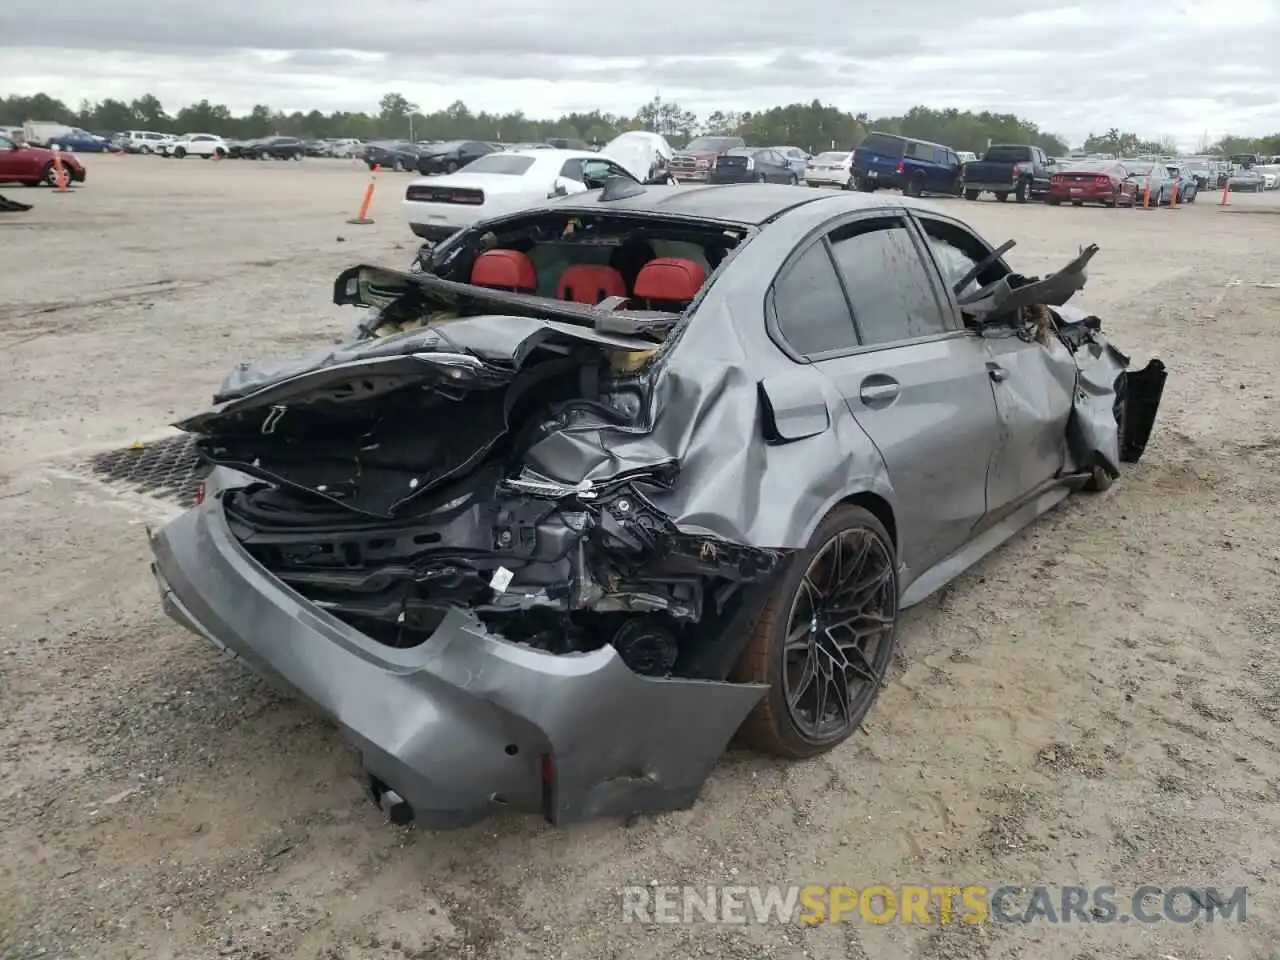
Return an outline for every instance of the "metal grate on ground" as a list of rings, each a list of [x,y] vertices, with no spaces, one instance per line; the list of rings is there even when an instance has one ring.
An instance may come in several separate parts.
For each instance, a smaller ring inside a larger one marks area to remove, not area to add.
[[[188,435],[181,435],[149,443],[95,454],[86,463],[89,472],[103,480],[130,488],[136,492],[173,501],[184,507],[195,506],[198,483],[210,472],[211,466],[202,460],[195,447],[194,438]]]

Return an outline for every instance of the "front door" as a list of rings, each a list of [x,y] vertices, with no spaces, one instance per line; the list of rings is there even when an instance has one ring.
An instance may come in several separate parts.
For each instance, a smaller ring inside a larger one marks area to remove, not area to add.
[[[969,333],[981,359],[999,418],[999,432],[992,454],[986,497],[989,514],[996,517],[1014,507],[1019,500],[1059,473],[1065,464],[1066,423],[1071,413],[1074,388],[1074,368],[1063,345],[1054,337],[1047,344],[1021,339],[1012,328],[997,328]],[[956,295],[996,281],[1009,272],[1003,261],[992,262],[976,277],[968,280],[961,292],[953,287],[992,252],[987,244],[960,223],[927,213],[915,215],[946,287],[952,310],[959,316]]]
[[[982,339],[987,357],[987,365],[1001,424],[1000,437],[994,453],[988,484],[988,510],[997,515],[1014,507],[1020,499],[1059,474],[1066,464],[1066,430],[1073,404],[1075,367],[1065,347],[1054,337],[1046,345],[1024,341],[1007,329]]]

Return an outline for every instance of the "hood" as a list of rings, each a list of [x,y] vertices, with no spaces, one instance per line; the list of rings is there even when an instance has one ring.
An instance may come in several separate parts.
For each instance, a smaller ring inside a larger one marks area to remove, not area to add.
[[[608,157],[621,165],[638,180],[644,182],[650,175],[651,171],[662,162],[672,159],[675,153],[664,137],[658,134],[639,131],[621,134],[602,147],[598,154]]]

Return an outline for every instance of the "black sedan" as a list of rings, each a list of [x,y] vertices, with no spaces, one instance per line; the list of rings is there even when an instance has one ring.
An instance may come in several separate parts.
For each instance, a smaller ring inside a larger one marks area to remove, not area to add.
[[[452,173],[476,159],[498,150],[494,145],[486,142],[476,141],[455,140],[435,144],[425,150],[420,155],[416,167],[422,175]]]
[[[376,166],[397,171],[412,171],[417,169],[420,155],[430,148],[407,141],[387,141],[367,145],[363,151],[362,158],[371,170]]]
[[[798,175],[788,164],[787,158],[773,148],[733,148],[717,157],[709,175],[708,182],[715,184],[754,182],[769,182],[796,185],[799,181]]]

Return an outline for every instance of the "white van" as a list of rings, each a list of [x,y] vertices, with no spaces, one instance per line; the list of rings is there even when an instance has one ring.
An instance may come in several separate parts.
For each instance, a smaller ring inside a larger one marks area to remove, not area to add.
[[[156,152],[156,146],[162,142],[171,139],[171,135],[148,131],[134,131],[122,132],[116,139],[118,144],[128,153],[150,154]]]

